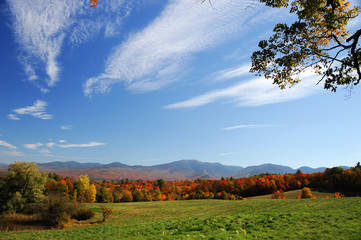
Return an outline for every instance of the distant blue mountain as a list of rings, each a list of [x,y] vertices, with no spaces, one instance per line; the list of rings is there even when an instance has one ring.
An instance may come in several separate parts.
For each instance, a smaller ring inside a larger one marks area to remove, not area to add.
[[[99,163],[81,163],[74,161],[69,161],[65,162],[55,161],[57,162],[41,163],[37,163],[37,164],[41,170],[55,171],[58,170],[77,170],[86,169],[103,166],[103,164]]]
[[[72,174],[72,176],[77,176],[88,173],[90,177],[94,173],[98,179],[102,177],[106,179],[124,177],[138,179],[156,179],[161,178],[170,180],[181,179],[193,179],[197,178],[212,179],[219,179],[222,177],[233,177],[235,178],[248,177],[265,173],[274,174],[294,173],[298,170],[304,173],[324,172],[325,167],[316,168],[312,168],[305,166],[296,169],[286,166],[271,164],[269,163],[256,166],[250,166],[245,168],[238,166],[228,166],[218,163],[203,162],[196,160],[181,160],[152,166],[139,166],[141,165],[131,166],[117,162],[107,164],[95,163],[81,163],[74,161],[60,162],[38,163],[39,168],[43,171],[58,172],[64,174]],[[0,169],[1,167],[3,173],[8,166],[9,165],[0,162]],[[345,170],[350,167],[342,166]]]
[[[0,163],[0,168],[3,168],[8,167],[8,164],[2,163]]]
[[[303,173],[309,173],[320,172],[324,172],[326,168],[327,167],[312,168],[305,166],[299,168],[296,170],[300,170]]]

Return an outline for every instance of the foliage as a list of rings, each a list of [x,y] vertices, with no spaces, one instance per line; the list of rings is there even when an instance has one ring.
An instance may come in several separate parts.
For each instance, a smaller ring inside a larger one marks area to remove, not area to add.
[[[305,187],[302,189],[302,193],[301,198],[315,198],[312,194],[312,192],[310,188]]]
[[[79,181],[77,187],[78,200],[84,202],[90,203],[95,202],[96,198],[96,188],[94,184],[90,184],[90,181],[88,175],[82,175],[79,177]]]
[[[334,198],[341,198],[345,196],[339,192],[335,192],[334,194]]]
[[[237,179],[233,178],[225,178],[222,180],[212,180],[198,179],[191,181],[174,181],[170,182],[162,180],[150,181],[137,180],[105,181],[96,181],[90,182],[88,177],[82,177],[77,181],[73,182],[66,178],[58,181],[51,180],[46,184],[47,188],[47,193],[56,192],[65,194],[65,189],[68,189],[66,196],[70,198],[76,194],[76,188],[79,192],[78,197],[79,201],[87,201],[82,186],[90,186],[84,189],[94,186],[96,194],[96,201],[101,203],[122,202],[164,201],[199,199],[210,199],[241,200],[245,197],[249,197],[269,194],[273,193],[276,198],[283,198],[283,192],[305,188],[323,188],[334,189],[338,191],[354,192],[360,194],[361,184],[361,168],[356,167],[346,170],[338,167],[334,168],[326,169],[324,173],[305,174],[300,172],[293,174],[262,174],[257,176],[247,177]],[[67,184],[66,188],[63,184]]]
[[[15,162],[14,164],[10,164],[7,175],[1,179],[0,184],[0,212],[19,212],[23,210],[26,205],[37,202],[43,197],[44,185],[47,177],[47,173],[41,173],[38,169],[35,163],[23,162]]]
[[[101,205],[101,210],[103,218],[102,221],[104,222],[109,218],[112,213],[113,215],[113,210],[103,205],[102,207]]]
[[[324,88],[332,91],[336,91],[338,85],[357,85],[361,79],[361,72],[360,68],[361,58],[361,50],[358,44],[358,41],[361,34],[361,29],[350,35],[346,28],[348,21],[359,15],[360,7],[351,7],[350,1],[342,0],[291,0],[259,0],[268,6],[277,8],[284,7],[288,7],[291,13],[297,14],[298,20],[291,25],[283,24],[277,24],[273,30],[274,34],[267,40],[264,40],[259,43],[260,50],[254,52],[252,56],[252,65],[251,72],[255,72],[259,75],[264,74],[265,78],[270,78],[282,89],[289,85],[291,86],[300,81],[300,74],[309,69],[313,69],[313,72],[322,76],[320,81],[324,80]]]
[[[60,178],[60,179],[56,181],[57,180],[51,180],[46,182],[45,187],[47,195],[48,194],[59,194],[65,197],[68,196],[68,191],[69,193],[67,182],[63,179]]]
[[[274,199],[282,199],[287,198],[283,196],[283,191],[282,190],[278,190],[273,193],[271,198]]]
[[[97,191],[96,198],[97,202],[100,203],[108,203],[113,202],[112,197],[112,196],[111,192],[107,189],[103,187],[100,187],[99,191]]]
[[[90,0],[91,7],[95,8],[96,7],[97,7],[98,0]]]
[[[87,220],[93,218],[95,214],[92,210],[83,208],[78,210],[71,216],[71,217],[79,221]]]
[[[60,195],[50,195],[46,197],[40,202],[35,204],[35,208],[36,212],[40,214],[42,221],[46,224],[50,226],[62,226],[67,223],[72,215],[77,211],[78,205],[75,201],[72,201]]]

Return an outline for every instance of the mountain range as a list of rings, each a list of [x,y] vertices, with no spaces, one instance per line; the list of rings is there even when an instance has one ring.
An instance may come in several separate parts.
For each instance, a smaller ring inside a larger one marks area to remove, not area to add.
[[[306,166],[296,169],[286,166],[271,164],[264,164],[256,166],[250,166],[245,168],[238,166],[229,166],[218,163],[203,162],[196,160],[180,160],[174,162],[151,166],[142,166],[138,165],[132,166],[117,162],[108,164],[94,163],[81,163],[73,161],[61,162],[37,163],[41,171],[54,172],[63,176],[77,177],[81,175],[88,174],[91,179],[96,180],[101,180],[105,179],[109,180],[130,179],[136,180],[137,179],[149,180],[162,179],[170,181],[175,180],[182,180],[202,178],[205,179],[219,179],[222,177],[232,177],[236,178],[247,177],[264,173],[281,174],[290,173],[294,173],[299,170],[304,173],[322,172],[326,169],[325,167],[315,168],[311,168]],[[7,166],[1,163],[0,167],[4,172]],[[340,166],[346,169],[350,167]]]

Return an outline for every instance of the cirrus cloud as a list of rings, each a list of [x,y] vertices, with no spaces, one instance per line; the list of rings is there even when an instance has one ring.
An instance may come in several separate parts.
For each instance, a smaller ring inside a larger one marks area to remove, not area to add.
[[[88,142],[90,143],[82,144],[65,144],[57,145],[58,147],[65,148],[83,147],[94,147],[106,145],[105,143],[97,142]]]
[[[20,157],[25,155],[25,154],[19,151],[1,151],[2,154],[13,157]]]
[[[1,140],[0,141],[0,146],[4,146],[10,149],[17,149],[17,147],[5,141]]]
[[[65,130],[71,130],[72,129],[72,125],[61,125],[60,129]]]
[[[20,120],[19,115],[30,115],[37,118],[45,120],[51,119],[54,117],[51,115],[46,113],[45,111],[48,104],[47,103],[47,102],[40,100],[36,100],[33,105],[22,108],[15,109],[11,110],[16,114],[9,114],[8,117],[9,119],[16,120]]]
[[[309,71],[301,74],[300,78],[302,82],[286,90],[280,90],[278,86],[274,85],[271,80],[262,78],[255,78],[248,80],[242,80],[235,84],[229,87],[214,90],[186,100],[167,105],[163,108],[170,109],[193,108],[206,105],[214,102],[221,101],[234,102],[238,106],[258,106],[291,101],[303,98],[322,91],[322,86],[316,85],[317,81],[314,80],[317,75]],[[227,74],[223,74],[225,77]]]
[[[117,33],[116,29],[122,24],[123,19],[129,15],[133,1],[117,0],[106,0],[102,1],[102,8],[94,9],[90,7],[89,1],[85,0],[68,0],[54,1],[32,0],[8,0],[7,5],[12,16],[12,24],[14,35],[21,48],[21,53],[20,58],[24,66],[24,70],[29,80],[43,92],[48,92],[47,87],[53,87],[59,80],[59,75],[61,68],[58,59],[64,43],[76,45],[86,42],[97,34],[103,29],[105,29],[105,37],[111,36]],[[47,76],[44,84],[40,77],[44,71]]]
[[[104,72],[87,80],[84,84],[84,96],[90,96],[109,92],[114,84],[123,83],[130,91],[147,92],[156,90],[168,85],[173,82],[179,80],[187,65],[196,54],[206,51],[234,37],[246,33],[249,28],[249,21],[260,14],[261,5],[255,4],[247,9],[247,15],[243,10],[253,2],[251,1],[235,1],[229,0],[215,1],[212,6],[208,4],[203,5],[193,1],[176,0],[170,2],[156,19],[144,29],[132,35],[124,42],[119,45],[108,58]],[[267,15],[273,13],[272,9],[268,9],[263,15]],[[241,73],[242,69],[234,71],[233,76]]]
[[[39,147],[43,146],[44,144],[37,142],[39,143],[31,144],[25,144],[22,146],[28,149],[35,150]]]

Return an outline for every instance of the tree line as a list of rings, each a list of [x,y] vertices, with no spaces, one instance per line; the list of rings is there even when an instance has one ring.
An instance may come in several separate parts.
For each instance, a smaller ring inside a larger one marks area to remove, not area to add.
[[[55,173],[40,172],[35,163],[17,162],[9,166],[8,174],[0,177],[0,212],[21,212],[30,204],[38,203],[51,196],[56,196],[73,201],[87,203],[100,202],[98,203],[153,201],[203,199],[227,199],[238,200],[248,197],[274,193],[278,191],[287,191],[299,189],[306,187],[317,187],[357,192],[361,191],[361,167],[359,162],[355,167],[345,170],[339,167],[329,168],[323,172],[310,174],[301,172],[285,174],[261,174],[256,176],[239,178],[224,178],[217,180],[201,179],[182,181],[166,181],[159,179],[154,181],[134,180],[125,179],[110,181],[91,181],[87,175],[83,175],[76,179],[69,177],[63,177]]]

